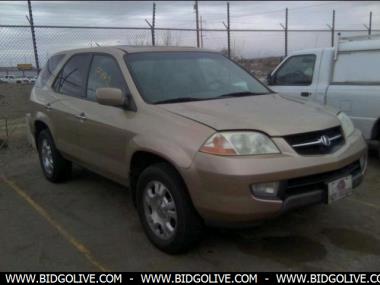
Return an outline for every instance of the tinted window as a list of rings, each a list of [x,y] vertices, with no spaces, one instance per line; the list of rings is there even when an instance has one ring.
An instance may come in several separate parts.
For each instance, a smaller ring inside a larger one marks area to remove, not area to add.
[[[313,75],[316,56],[314,55],[301,55],[295,56],[289,58],[279,69],[276,73],[274,79],[274,85],[310,85],[312,82]]]
[[[91,100],[96,100],[96,91],[98,88],[111,87],[121,89],[125,94],[126,90],[126,84],[120,70],[118,65],[115,59],[110,56],[102,55],[95,55],[93,58],[90,69],[87,88],[87,98]]]
[[[62,54],[58,54],[60,55],[55,55],[50,58],[43,69],[39,75],[35,85],[38,87],[40,87],[45,86],[48,80],[57,66],[63,58],[66,55]]]
[[[372,84],[380,84],[380,51],[356,51],[358,52],[344,53],[339,53],[334,69],[333,80],[334,83],[359,84],[363,84],[367,83]]]
[[[240,67],[220,54],[204,52],[151,52],[147,53],[135,53],[129,54],[126,58],[127,63],[134,79],[144,100],[150,103],[158,103],[169,100],[208,100],[220,98],[223,95],[242,92],[247,92],[253,95],[269,93],[269,90],[261,83]]]
[[[72,96],[79,97],[83,96],[84,92],[84,87],[88,68],[91,56],[87,54],[79,54],[81,55],[76,55],[70,58],[58,75],[54,84],[54,88],[56,92]]]

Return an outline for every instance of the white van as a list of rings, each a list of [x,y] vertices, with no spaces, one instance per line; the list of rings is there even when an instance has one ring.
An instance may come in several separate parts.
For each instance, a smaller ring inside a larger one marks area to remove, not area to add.
[[[6,75],[2,77],[1,76],[1,81],[8,83],[16,83],[17,78],[15,77],[17,76],[11,75]]]
[[[345,112],[350,116],[357,128],[361,130],[365,138],[370,141],[376,141],[380,156],[380,39],[380,35],[375,36],[366,36],[339,38],[337,48],[323,48],[297,51],[287,57],[268,75],[267,82],[271,89],[282,94],[308,100],[312,100],[324,104],[330,105]]]

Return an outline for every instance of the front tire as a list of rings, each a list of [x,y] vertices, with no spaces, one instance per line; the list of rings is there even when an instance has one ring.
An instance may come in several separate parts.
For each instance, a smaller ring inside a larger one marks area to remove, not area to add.
[[[184,252],[200,240],[203,223],[193,207],[189,196],[183,182],[173,167],[166,163],[160,163],[147,167],[141,174],[138,179],[136,196],[137,208],[144,230],[151,242],[157,247],[167,253],[174,254]]]
[[[41,131],[38,135],[37,144],[39,156],[41,167],[46,178],[50,181],[55,183],[64,181],[70,176],[71,172],[72,166],[71,162],[63,158],[55,146],[54,141],[49,131],[47,129]]]

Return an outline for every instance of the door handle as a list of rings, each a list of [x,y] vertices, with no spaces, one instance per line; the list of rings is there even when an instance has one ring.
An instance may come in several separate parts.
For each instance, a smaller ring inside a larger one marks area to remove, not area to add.
[[[76,118],[82,121],[86,120],[87,118],[85,114],[86,113],[81,112],[83,113],[78,114],[80,115],[75,115]]]
[[[309,92],[301,92],[300,96],[301,95],[303,97],[308,97],[312,94]]]
[[[51,111],[52,109],[50,102],[49,104],[48,102],[45,106],[45,107],[47,111]]]

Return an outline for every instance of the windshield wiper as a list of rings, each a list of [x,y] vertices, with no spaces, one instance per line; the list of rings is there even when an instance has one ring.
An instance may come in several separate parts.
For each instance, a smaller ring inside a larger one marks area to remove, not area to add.
[[[235,97],[251,96],[262,95],[269,94],[271,93],[265,92],[260,92],[262,93],[256,92],[242,91],[244,92],[234,92],[221,95],[216,97],[217,98]]]
[[[207,100],[207,99],[192,97],[177,97],[179,98],[175,98],[163,100],[154,102],[154,104],[159,104],[172,103],[187,102],[196,101]]]

